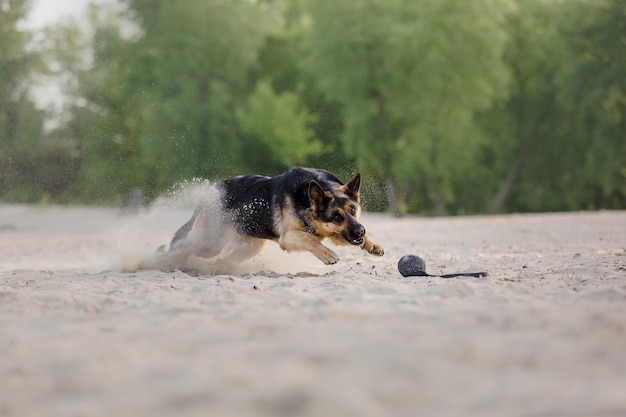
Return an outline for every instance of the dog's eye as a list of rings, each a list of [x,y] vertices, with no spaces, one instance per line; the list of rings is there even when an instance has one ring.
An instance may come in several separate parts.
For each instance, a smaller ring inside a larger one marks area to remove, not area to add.
[[[350,212],[352,216],[355,216],[357,212],[357,210],[356,206],[351,206],[350,208]]]
[[[333,216],[332,221],[335,223],[339,224],[343,223],[344,217],[339,213],[337,213]]]

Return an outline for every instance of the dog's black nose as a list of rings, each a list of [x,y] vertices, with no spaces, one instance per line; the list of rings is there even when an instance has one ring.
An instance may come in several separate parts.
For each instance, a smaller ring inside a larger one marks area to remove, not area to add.
[[[366,232],[365,228],[358,222],[355,221],[350,223],[348,228],[343,233],[344,238],[353,245],[362,245],[364,241],[364,237]]]

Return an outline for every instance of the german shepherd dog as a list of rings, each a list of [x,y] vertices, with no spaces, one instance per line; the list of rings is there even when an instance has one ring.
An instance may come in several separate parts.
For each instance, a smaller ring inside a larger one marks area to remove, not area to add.
[[[221,266],[235,265],[257,254],[268,240],[275,241],[284,251],[309,251],[325,264],[334,264],[340,259],[335,252],[321,243],[326,237],[336,245],[355,245],[376,256],[383,256],[384,249],[369,239],[363,226],[359,221],[361,211],[359,194],[361,182],[360,174],[347,184],[342,183],[333,173],[318,169],[296,167],[287,172],[274,177],[252,175],[234,177],[217,184],[218,204],[201,204],[195,211],[191,219],[176,232],[167,251],[160,249],[161,261],[156,263],[162,268],[194,269],[189,258],[216,258]]]

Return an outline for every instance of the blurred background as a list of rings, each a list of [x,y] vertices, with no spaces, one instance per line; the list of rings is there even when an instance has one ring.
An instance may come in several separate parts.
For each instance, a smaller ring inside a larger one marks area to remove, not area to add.
[[[215,179],[241,174],[275,175],[297,164],[328,169],[348,181],[360,170],[365,178],[364,203],[368,210],[431,215],[626,208],[626,0],[179,0],[36,0],[0,0],[0,203],[121,204],[133,190],[141,189],[147,202],[179,182],[196,177]]]

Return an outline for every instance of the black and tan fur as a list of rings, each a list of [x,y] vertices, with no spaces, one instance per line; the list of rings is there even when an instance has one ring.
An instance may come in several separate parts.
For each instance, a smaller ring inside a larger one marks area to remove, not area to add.
[[[309,251],[325,264],[335,264],[339,259],[338,254],[321,243],[326,237],[336,245],[355,245],[372,254],[379,256],[384,255],[384,249],[370,240],[359,220],[361,212],[359,193],[361,182],[360,174],[347,184],[342,183],[334,174],[323,170],[307,168],[294,168],[276,177],[254,176],[239,176],[225,180],[218,185],[219,205],[202,205],[196,209],[191,219],[176,232],[167,252],[161,251],[161,257],[169,267],[188,268],[192,257],[207,258],[218,257],[221,264],[236,264],[257,254],[268,240],[276,241],[284,251]]]

